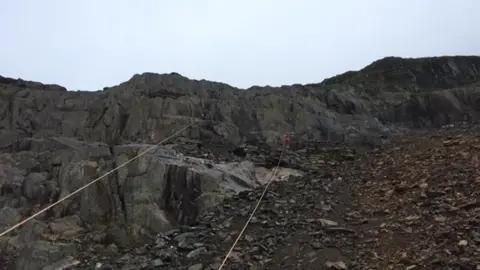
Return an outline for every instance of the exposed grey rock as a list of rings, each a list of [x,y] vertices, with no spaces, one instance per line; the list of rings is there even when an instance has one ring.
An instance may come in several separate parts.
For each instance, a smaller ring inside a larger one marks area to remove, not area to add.
[[[26,244],[25,248],[21,251],[17,258],[13,269],[20,270],[40,270],[44,267],[52,264],[53,263],[57,262],[74,253],[76,249],[73,244],[59,243],[54,243],[43,241],[37,241]]]
[[[82,222],[78,216],[74,215],[75,216],[69,216],[65,217],[55,220],[48,225],[49,228],[52,233],[56,235],[65,236],[72,236],[77,234],[81,232],[83,229],[81,226],[81,222]]]
[[[47,189],[44,185],[48,178],[48,173],[46,172],[38,173],[40,172],[33,172],[28,174],[23,184],[23,193],[26,198],[33,201],[35,198],[39,203],[44,203],[48,201]]]
[[[111,221],[139,225],[158,232],[173,228],[171,222],[191,223],[199,213],[221,201],[223,197],[254,187],[261,184],[257,179],[262,179],[270,170],[255,167],[251,162],[215,164],[208,160],[185,156],[172,149],[160,148],[154,152],[146,154],[77,195],[67,199],[53,208],[52,214],[58,218],[68,215],[79,215],[74,229],[67,229],[73,225],[70,218],[60,219],[50,224],[51,228],[55,233],[62,234],[70,230],[78,231],[80,221],[92,224],[102,221],[106,222]],[[15,154],[2,154],[6,161],[12,160],[10,164],[3,164],[6,172],[18,178],[18,196],[24,196],[32,206],[53,201],[57,197],[62,198],[101,175],[112,168],[121,164],[152,145],[133,144],[114,147],[111,153],[107,146],[96,143],[87,143],[67,138],[55,138],[32,142],[39,148],[48,149],[40,144],[49,144],[50,151],[43,151],[44,158],[37,164],[26,164],[20,169],[14,167],[19,156]],[[8,207],[3,211],[15,220],[19,218],[14,208]],[[45,167],[46,171],[25,173],[37,167]],[[169,217],[173,215],[174,221]],[[54,166],[50,170],[48,166]]]
[[[480,103],[480,57],[440,57],[423,59],[384,58],[357,72],[348,72],[316,84],[275,87],[252,87],[244,91],[221,83],[191,80],[175,73],[162,75],[150,73],[137,74],[125,83],[96,92],[71,92],[62,87],[0,77],[0,228],[4,228],[69,194],[143,151],[193,120],[197,123],[164,146],[139,158],[24,225],[10,236],[0,239],[0,243],[9,254],[2,254],[2,263],[18,255],[17,266],[29,269],[37,261],[45,267],[54,267],[69,254],[70,246],[58,247],[43,240],[75,242],[81,237],[93,244],[92,261],[102,261],[101,255],[112,256],[155,234],[161,235],[152,247],[155,251],[139,248],[120,259],[125,267],[148,267],[161,262],[168,267],[179,258],[209,255],[211,245],[206,239],[218,233],[220,238],[231,239],[234,235],[222,234],[232,230],[232,220],[223,220],[225,213],[217,213],[221,232],[191,227],[187,232],[180,226],[197,224],[198,217],[236,193],[247,202],[256,201],[256,194],[246,192],[267,182],[278,158],[284,135],[291,135],[291,147],[280,162],[282,167],[275,181],[295,181],[310,173],[339,181],[329,171],[344,160],[354,160],[353,152],[362,152],[359,146],[380,147],[394,136],[413,132],[412,128],[445,127],[460,128],[463,124],[480,119]],[[249,258],[261,264],[267,262],[268,249],[281,244],[286,235],[280,235],[273,244],[265,234],[262,246],[253,246]],[[331,201],[314,203],[293,198],[285,203],[310,207],[315,211],[332,211],[335,203]],[[356,235],[355,231],[334,225],[330,219],[317,220],[316,224],[326,233]],[[272,222],[265,215],[255,216],[251,223],[260,226],[285,226],[283,219]],[[327,247],[332,240],[327,237],[310,245],[317,251]],[[356,149],[345,153],[343,147],[331,146],[344,141]],[[321,185],[321,192],[331,195],[335,194],[329,185]],[[242,207],[236,213],[241,217],[248,216],[248,209]],[[115,270],[116,261],[101,265]],[[195,265],[189,262],[186,266],[206,268],[208,264]],[[256,237],[249,236],[247,242],[254,245]],[[245,254],[235,254],[235,260],[240,261]],[[284,203],[280,200],[274,204],[281,208]],[[226,203],[226,211],[235,204]],[[28,252],[38,254],[27,259]],[[274,210],[270,215],[282,216]]]
[[[190,270],[202,270],[203,268],[203,264],[196,264],[191,266],[187,269]]]
[[[1,118],[0,123],[4,128],[1,133],[4,149],[16,149],[20,147],[19,138],[53,136],[77,137],[83,140],[105,142],[110,145],[128,142],[139,142],[162,138],[194,119],[201,119],[200,123],[183,135],[193,138],[234,143],[253,141],[277,144],[285,132],[295,132],[297,140],[345,140],[355,142],[375,143],[369,139],[386,130],[384,125],[390,122],[399,122],[410,125],[422,126],[450,124],[455,121],[478,119],[478,87],[470,85],[478,80],[480,67],[480,57],[440,57],[425,59],[384,58],[357,72],[349,72],[316,84],[275,87],[252,87],[244,91],[219,83],[190,80],[176,73],[159,75],[151,73],[137,74],[127,81],[104,91],[90,92],[57,91],[58,87],[31,83],[27,84],[6,78],[2,80]]]
[[[10,238],[8,242],[10,248],[20,250],[24,247],[25,244],[39,240],[44,239],[43,234],[47,231],[48,227],[45,223],[37,220],[33,220],[27,223],[22,227],[21,226],[20,232],[16,235]]]
[[[42,270],[61,270],[68,269],[80,263],[79,261],[70,256],[67,257],[56,262],[50,265],[43,267]]]
[[[20,221],[21,217],[20,213],[15,209],[8,206],[6,206],[1,209],[0,210],[0,230],[4,230],[13,225],[17,222]]]

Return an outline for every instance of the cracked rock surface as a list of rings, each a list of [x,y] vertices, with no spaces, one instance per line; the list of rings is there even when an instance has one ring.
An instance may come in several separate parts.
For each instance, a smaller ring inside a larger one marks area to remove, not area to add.
[[[293,157],[301,164],[309,164],[320,157],[337,161],[325,167],[288,180],[273,182],[257,212],[223,269],[477,269],[480,265],[480,241],[479,236],[480,206],[477,186],[479,182],[478,165],[480,138],[472,131],[459,130],[398,140],[390,145],[365,155],[356,154],[343,147],[325,147],[323,154],[301,155],[288,151],[287,156]],[[133,237],[114,227],[61,237],[52,242],[43,240],[34,243],[54,253],[59,247],[70,254],[50,255],[62,262],[70,262],[69,269],[217,269],[251,212],[262,191],[261,187],[240,192],[200,215],[193,223],[160,233],[145,235],[142,244],[124,244]]]
[[[287,181],[273,182],[257,212],[223,269],[478,269],[480,265],[480,209],[478,187],[479,182],[478,165],[480,138],[475,133],[462,133],[438,134],[400,140],[385,148],[366,156],[357,156],[355,160],[345,159],[325,170]],[[251,212],[262,191],[259,187],[251,191],[244,191],[226,200],[221,205],[199,217],[195,224],[159,234],[151,239],[148,244],[126,251],[115,249],[114,254],[105,259],[98,253],[85,252],[77,269],[83,269],[97,265],[101,269],[195,269],[217,269]],[[103,247],[104,252],[111,252],[112,246]]]
[[[479,141],[474,123],[480,119],[480,57],[457,56],[411,59],[389,57],[376,61],[359,71],[345,73],[316,84],[239,89],[220,83],[189,79],[178,74],[137,74],[126,82],[94,92],[68,91],[60,86],[0,77],[0,229],[6,229],[118,166],[192,121],[197,123],[161,147],[135,160],[8,234],[0,238],[0,269],[36,270],[99,269],[216,269],[248,217],[277,163],[281,168],[258,211],[224,269],[479,269],[478,164]],[[291,146],[280,161],[279,157],[283,134],[291,134]]]

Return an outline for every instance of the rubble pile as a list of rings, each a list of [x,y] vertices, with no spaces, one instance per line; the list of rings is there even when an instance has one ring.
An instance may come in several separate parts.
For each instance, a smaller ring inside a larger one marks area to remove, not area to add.
[[[323,173],[311,172],[302,177],[273,183],[249,226],[231,254],[224,269],[480,269],[480,210],[479,191],[480,178],[478,163],[480,144],[480,135],[461,133],[441,134],[398,140],[384,149],[372,152],[367,156],[356,155],[342,160],[322,168]],[[81,253],[76,259],[80,262],[74,269],[83,269],[96,266],[100,269],[217,269],[230,248],[263,191],[259,188],[239,193],[200,217],[194,224],[156,235],[148,244],[129,249],[122,250],[114,243],[97,244],[95,249]],[[304,155],[303,163],[309,161],[311,166],[314,157]]]

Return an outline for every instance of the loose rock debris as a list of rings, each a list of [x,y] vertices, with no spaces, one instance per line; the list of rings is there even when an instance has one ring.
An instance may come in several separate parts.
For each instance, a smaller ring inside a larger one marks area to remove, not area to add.
[[[323,166],[329,159],[324,155],[321,161],[312,161],[312,156],[307,157],[310,170],[304,177],[272,184],[257,212],[223,269],[459,269],[480,269],[480,176],[478,163],[480,152],[480,136],[466,134],[462,135],[425,136],[396,142],[386,148],[370,154],[367,158],[361,156],[336,161],[327,166]],[[260,189],[240,193],[199,218],[197,222],[156,236],[145,245],[132,248],[120,248],[116,243],[92,243],[90,234],[80,241],[82,247],[74,256],[79,263],[68,269],[217,269],[251,212],[261,193]],[[299,160],[295,163],[300,167],[307,162]],[[322,167],[319,171],[312,163]]]
[[[360,164],[352,171],[362,179],[364,184],[355,186],[357,215],[367,217],[362,230],[364,239],[372,239],[371,243],[365,246],[369,252],[374,252],[375,256],[360,258],[359,263],[380,269],[388,269],[400,265],[414,269],[480,269],[480,173],[479,161],[480,137],[471,135],[456,136],[426,137],[411,141],[401,142],[384,151],[378,153],[368,162]]]

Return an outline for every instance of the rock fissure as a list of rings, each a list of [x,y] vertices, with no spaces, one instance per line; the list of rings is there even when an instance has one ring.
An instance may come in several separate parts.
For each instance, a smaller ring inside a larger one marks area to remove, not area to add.
[[[137,74],[128,81],[98,92],[70,92],[62,87],[0,77],[0,150],[0,229],[4,229],[128,160],[193,120],[199,123],[170,142],[137,159],[7,236],[0,238],[0,268],[36,270],[68,264],[69,269],[87,269],[98,265],[104,269],[214,269],[252,210],[279,157],[284,134],[291,136],[291,143],[280,163],[282,167],[253,220],[228,263],[228,269],[374,269],[434,269],[449,267],[473,269],[479,268],[478,204],[472,199],[477,196],[478,138],[475,124],[480,118],[479,57],[457,56],[415,59],[384,58],[360,70],[345,73],[316,84],[275,87],[252,87],[243,91],[221,83],[190,80],[178,74]]]

